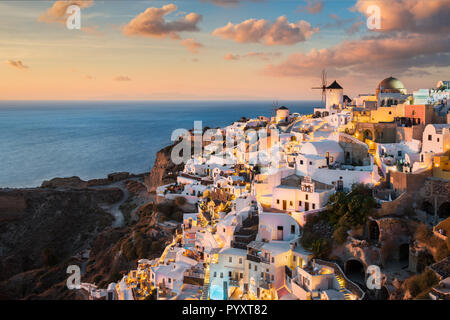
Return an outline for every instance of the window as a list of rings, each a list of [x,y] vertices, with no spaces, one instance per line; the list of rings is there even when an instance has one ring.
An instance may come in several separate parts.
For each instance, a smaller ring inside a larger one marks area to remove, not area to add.
[[[303,165],[303,160],[300,160],[300,164]]]
[[[305,200],[308,200],[308,194],[305,195]]]
[[[226,229],[224,227],[223,230],[224,234],[226,231]]]
[[[255,271],[257,271],[257,265],[255,265],[254,268]]]
[[[249,270],[251,270],[251,263],[249,263]]]
[[[294,234],[295,232],[295,225],[291,225],[291,234]]]
[[[293,262],[296,262],[296,258],[297,258],[294,254],[293,258]]]
[[[301,207],[302,203],[302,201],[299,201],[299,207]]]
[[[239,258],[239,264],[242,264],[242,258]]]
[[[171,278],[168,278],[168,282],[171,283]]]
[[[312,209],[315,209],[315,203],[312,204]]]
[[[293,202],[291,200],[289,203],[290,206],[293,206]]]
[[[220,273],[220,278],[223,278],[223,272]]]
[[[243,277],[243,273],[238,274],[240,275],[240,279],[244,278]]]
[[[272,273],[271,278],[271,280],[274,281],[274,275]]]
[[[271,262],[274,263],[274,257],[272,257]]]
[[[437,142],[441,141],[440,140],[440,138],[437,138]]]
[[[214,272],[214,276],[213,274],[214,278],[217,277],[217,272]]]
[[[232,263],[232,257],[230,255],[229,259],[229,263]]]
[[[277,198],[277,204],[281,203],[280,202],[279,198],[278,200]]]
[[[231,278],[232,278],[232,273],[230,270],[228,273],[228,277]]]
[[[264,274],[265,273],[261,272],[261,278],[264,278]]]
[[[309,165],[312,165],[312,161],[311,162],[310,160]]]
[[[428,140],[431,141],[432,141],[432,135],[428,135]]]

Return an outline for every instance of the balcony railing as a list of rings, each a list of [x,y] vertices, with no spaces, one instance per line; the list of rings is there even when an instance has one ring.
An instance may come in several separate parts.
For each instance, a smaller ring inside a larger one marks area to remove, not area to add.
[[[249,254],[247,254],[247,260],[249,260],[254,262],[259,263],[261,262],[261,258],[258,256],[253,255]]]
[[[325,265],[330,267],[334,269],[335,274],[340,276],[345,279],[345,288],[354,294],[359,298],[357,299],[363,300],[365,297],[365,292],[357,285],[349,279],[347,277],[340,267],[335,263],[318,259],[314,259],[318,264]]]
[[[229,282],[229,286],[234,287],[239,287],[240,285],[240,280],[236,279],[229,279],[228,284]]]
[[[271,282],[267,280],[261,279],[259,282],[259,287],[264,289],[269,290],[272,288],[272,284]]]

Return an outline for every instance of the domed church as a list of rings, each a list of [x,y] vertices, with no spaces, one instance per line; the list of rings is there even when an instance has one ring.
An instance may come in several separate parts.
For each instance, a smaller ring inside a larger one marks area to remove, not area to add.
[[[378,107],[391,107],[389,106],[400,104],[406,101],[407,97],[408,99],[407,91],[402,82],[398,79],[391,76],[381,81],[378,85],[376,90],[377,104]]]

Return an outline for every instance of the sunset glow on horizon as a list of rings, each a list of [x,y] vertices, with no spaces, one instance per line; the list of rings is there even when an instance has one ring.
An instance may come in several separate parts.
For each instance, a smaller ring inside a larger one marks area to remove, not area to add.
[[[445,0],[377,1],[346,0],[338,1],[206,1],[1,1],[0,6],[0,100],[274,100],[320,100],[320,92],[311,89],[320,84],[320,71],[326,68],[329,82],[338,79],[347,95],[374,91],[379,80],[391,75],[401,79],[409,91],[432,86],[443,76],[449,73],[450,25],[447,19],[450,14],[450,2]],[[382,30],[369,30],[366,25],[368,6],[375,3],[381,8]],[[65,25],[67,17],[66,10],[72,3],[81,7],[81,30],[69,30]]]

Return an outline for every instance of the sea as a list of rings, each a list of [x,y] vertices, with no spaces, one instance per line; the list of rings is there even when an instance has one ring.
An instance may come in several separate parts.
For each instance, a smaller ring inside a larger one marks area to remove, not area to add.
[[[203,127],[207,126],[212,128],[226,126],[243,117],[252,118],[260,115],[272,116],[276,106],[286,106],[293,112],[304,114],[312,114],[314,107],[320,106],[320,101],[282,101],[274,106],[273,101],[92,101],[0,101],[0,188],[20,188],[40,186],[43,180],[48,180],[55,177],[65,177],[78,176],[84,180],[106,177],[108,173],[124,171],[132,173],[145,173],[151,170],[158,150],[172,143],[171,134],[177,128],[192,129],[195,121],[202,121]]]

